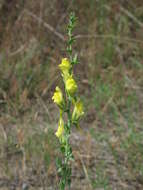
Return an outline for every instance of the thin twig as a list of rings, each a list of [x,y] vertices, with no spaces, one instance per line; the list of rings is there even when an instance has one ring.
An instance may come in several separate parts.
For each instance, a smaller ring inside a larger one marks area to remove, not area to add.
[[[46,112],[48,116],[50,124],[51,122],[52,124],[53,119],[51,114],[50,113],[49,109],[48,108],[42,99],[37,93],[36,95],[40,104],[42,105]]]
[[[121,12],[122,12],[136,23],[141,27],[143,27],[143,23],[139,20],[130,12],[126,9],[121,6],[120,7]]]
[[[141,27],[143,27],[143,23],[134,16],[136,15],[134,15],[128,10],[121,6],[119,8],[121,12],[125,14],[125,15],[131,19]],[[112,10],[110,6],[106,5],[104,5],[105,8],[110,11]]]
[[[65,38],[62,34],[58,32],[49,24],[44,21],[39,17],[31,12],[29,10],[25,9],[25,13],[26,13],[40,23],[44,25],[43,26],[53,33],[54,34],[60,39],[64,42],[65,42]]]
[[[7,142],[7,135],[4,128],[2,124],[0,124],[1,131],[3,134],[5,142]]]
[[[20,53],[24,50],[26,45],[25,44],[23,45],[16,50],[17,51],[11,52],[9,54],[10,58],[12,56],[14,56]]]
[[[92,190],[93,189],[91,183],[89,175],[87,169],[85,165],[82,157],[78,151],[77,153],[78,155],[82,165],[84,173],[85,173],[85,176],[89,184],[89,190]]]
[[[133,38],[123,37],[117,36],[110,34],[99,35],[97,34],[80,34],[76,36],[75,35],[75,39],[89,38],[93,39],[91,38],[106,38],[104,39],[109,38],[110,38],[118,40],[122,40],[124,43],[127,42],[139,43],[143,43],[143,41],[134,39]]]

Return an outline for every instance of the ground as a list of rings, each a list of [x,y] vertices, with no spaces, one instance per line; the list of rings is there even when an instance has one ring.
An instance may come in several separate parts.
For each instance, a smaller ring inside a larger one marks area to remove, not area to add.
[[[16,0],[11,2],[7,1],[0,1],[0,131],[0,189],[5,190],[51,190],[57,190],[58,178],[56,172],[55,159],[59,154],[59,142],[55,135],[58,121],[58,109],[51,100],[55,87],[58,83],[62,89],[62,82],[58,66],[62,58],[67,56],[66,51],[66,29],[70,11],[74,10],[78,19],[75,31],[76,41],[74,45],[74,53],[78,53],[79,64],[75,66],[74,70],[75,76],[78,86],[78,92],[84,104],[84,110],[85,114],[83,118],[80,122],[80,128],[72,127],[71,143],[75,160],[72,164],[72,181],[71,190],[78,190],[82,189],[89,190],[95,189],[100,190],[143,190],[143,184],[143,85],[143,4],[140,0],[130,1],[125,1],[101,0],[99,1],[79,0],[73,3],[68,1],[49,1],[43,0],[35,2],[35,0],[28,0],[23,3]]]

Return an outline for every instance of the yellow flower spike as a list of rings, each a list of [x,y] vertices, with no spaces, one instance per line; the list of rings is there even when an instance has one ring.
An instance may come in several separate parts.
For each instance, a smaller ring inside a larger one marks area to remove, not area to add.
[[[72,116],[72,120],[73,122],[77,122],[80,118],[80,117],[84,115],[83,106],[82,102],[79,100],[76,102],[75,103],[74,108]]]
[[[60,118],[57,131],[56,131],[55,135],[60,139],[63,137],[64,131],[64,122],[61,116]]]
[[[72,77],[71,75],[65,82],[65,85],[66,89],[70,96],[72,96],[76,93],[77,89],[77,85],[75,81]]]
[[[64,100],[63,95],[61,89],[57,86],[56,88],[53,96],[52,99],[54,102],[54,104],[55,102],[58,106],[63,107],[64,103]]]

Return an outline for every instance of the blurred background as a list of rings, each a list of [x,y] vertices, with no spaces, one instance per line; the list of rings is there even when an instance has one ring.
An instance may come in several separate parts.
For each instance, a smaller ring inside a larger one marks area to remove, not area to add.
[[[51,100],[56,84],[62,84],[62,82],[58,66],[61,62],[61,58],[66,57],[66,39],[67,25],[70,12],[74,11],[78,19],[77,26],[74,33],[76,37],[76,41],[74,45],[74,52],[78,53],[78,57],[80,62],[75,68],[76,80],[79,86],[79,93],[84,103],[85,111],[85,115],[80,124],[81,130],[73,129],[71,140],[75,161],[72,166],[73,170],[72,177],[72,190],[142,190],[143,188],[143,1],[139,0],[127,1],[129,0],[59,0],[40,0],[0,0],[0,132],[0,189],[5,190],[57,190],[58,178],[56,174],[55,159],[59,154],[59,144],[54,134],[57,128],[58,116],[58,110]]]

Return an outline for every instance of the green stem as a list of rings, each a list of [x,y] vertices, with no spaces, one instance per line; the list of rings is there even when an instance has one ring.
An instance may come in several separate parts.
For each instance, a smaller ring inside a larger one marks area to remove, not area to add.
[[[62,164],[62,168],[60,186],[60,190],[64,190],[67,184],[68,184],[70,190],[71,171],[71,169],[69,161],[73,158],[72,151],[69,141],[71,130],[72,122],[71,109],[71,105],[72,101],[70,96],[65,89],[65,91],[67,99],[66,99],[67,101],[66,106],[67,104],[65,111],[67,114],[67,124],[65,126],[65,136],[64,153],[64,163]],[[69,36],[68,42],[68,46],[67,48],[69,56],[70,61],[72,64],[73,58],[72,54],[73,54],[72,48],[72,44],[74,40],[72,33],[75,23],[76,19],[74,13],[71,13],[68,28],[68,38]],[[71,66],[71,71],[70,69],[69,74],[72,74],[72,70],[73,68]]]

